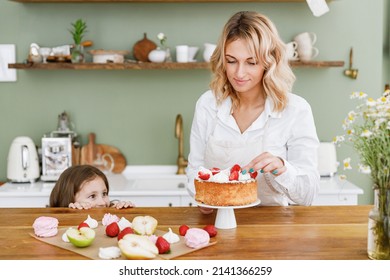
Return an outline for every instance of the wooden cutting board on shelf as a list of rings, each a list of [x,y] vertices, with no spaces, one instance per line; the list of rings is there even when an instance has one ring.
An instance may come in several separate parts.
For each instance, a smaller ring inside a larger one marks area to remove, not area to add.
[[[114,166],[112,172],[115,173],[121,173],[125,168],[127,163],[125,158],[118,148],[109,145],[103,144],[96,144],[96,137],[95,133],[90,133],[88,137],[89,137],[88,143],[81,148],[80,164],[86,164],[93,165],[101,169],[102,169],[103,165],[99,163],[99,159],[107,161],[107,165],[110,166],[112,165],[112,159]]]

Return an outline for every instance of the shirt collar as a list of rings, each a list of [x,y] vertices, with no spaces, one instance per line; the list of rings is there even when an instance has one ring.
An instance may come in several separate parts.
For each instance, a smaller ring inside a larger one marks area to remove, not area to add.
[[[277,112],[273,111],[274,104],[271,98],[267,98],[265,104],[264,110],[262,114],[252,124],[247,130],[252,130],[261,128],[265,125],[269,118],[281,118],[282,114],[281,112]],[[232,102],[231,98],[226,98],[221,104],[218,109],[217,116],[222,122],[235,129],[238,129],[237,124],[234,118],[231,114],[232,110]]]

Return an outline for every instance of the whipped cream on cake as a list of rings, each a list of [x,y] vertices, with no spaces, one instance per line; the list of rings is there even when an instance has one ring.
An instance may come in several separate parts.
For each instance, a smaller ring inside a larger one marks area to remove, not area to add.
[[[200,181],[214,182],[219,183],[226,183],[251,182],[255,181],[256,175],[257,177],[257,172],[248,173],[250,172],[243,172],[237,164],[231,168],[221,170],[217,168],[208,169],[204,167],[200,167],[198,171],[196,179]]]

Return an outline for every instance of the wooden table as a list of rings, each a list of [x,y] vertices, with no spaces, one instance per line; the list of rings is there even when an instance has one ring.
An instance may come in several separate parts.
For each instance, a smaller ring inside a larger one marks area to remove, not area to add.
[[[200,260],[215,259],[228,259],[232,260],[259,259],[274,260],[278,259],[319,260],[344,260],[367,259],[367,231],[368,213],[372,206],[312,206],[266,207],[262,206],[235,210],[235,214],[238,227],[233,229],[219,229],[216,238],[217,244],[209,247],[183,256],[177,259],[196,259]],[[105,213],[116,214],[120,217],[124,216],[129,220],[138,215],[151,215],[159,221],[159,228],[165,230],[169,227],[176,233],[180,225],[185,224],[191,227],[202,227],[207,224],[215,224],[215,213],[208,215],[202,215],[196,207],[156,208],[138,208],[117,210],[113,209],[106,209],[76,210],[65,208],[0,208],[0,259],[39,259],[43,260],[58,259],[86,259],[82,256],[40,241],[28,235],[32,230],[32,225],[35,219],[40,216],[50,216],[55,217],[59,220],[60,226],[66,227],[78,225],[89,214],[96,219],[101,220]]]

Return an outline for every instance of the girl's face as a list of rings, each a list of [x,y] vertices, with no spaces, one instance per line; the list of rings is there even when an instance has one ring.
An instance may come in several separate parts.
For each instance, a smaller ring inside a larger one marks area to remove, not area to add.
[[[238,39],[233,41],[226,45],[226,52],[225,56],[226,64],[226,74],[229,81],[234,89],[239,93],[245,94],[246,93],[257,93],[257,94],[262,92],[262,87],[261,83],[264,72],[264,69],[260,62],[255,59],[251,53],[248,48],[246,41]]]
[[[109,197],[108,195],[108,191],[104,182],[101,178],[97,176],[96,178],[90,181],[86,182],[82,184],[79,191],[75,196],[75,202],[86,202],[90,203],[92,208],[99,207],[109,207],[110,203]]]

